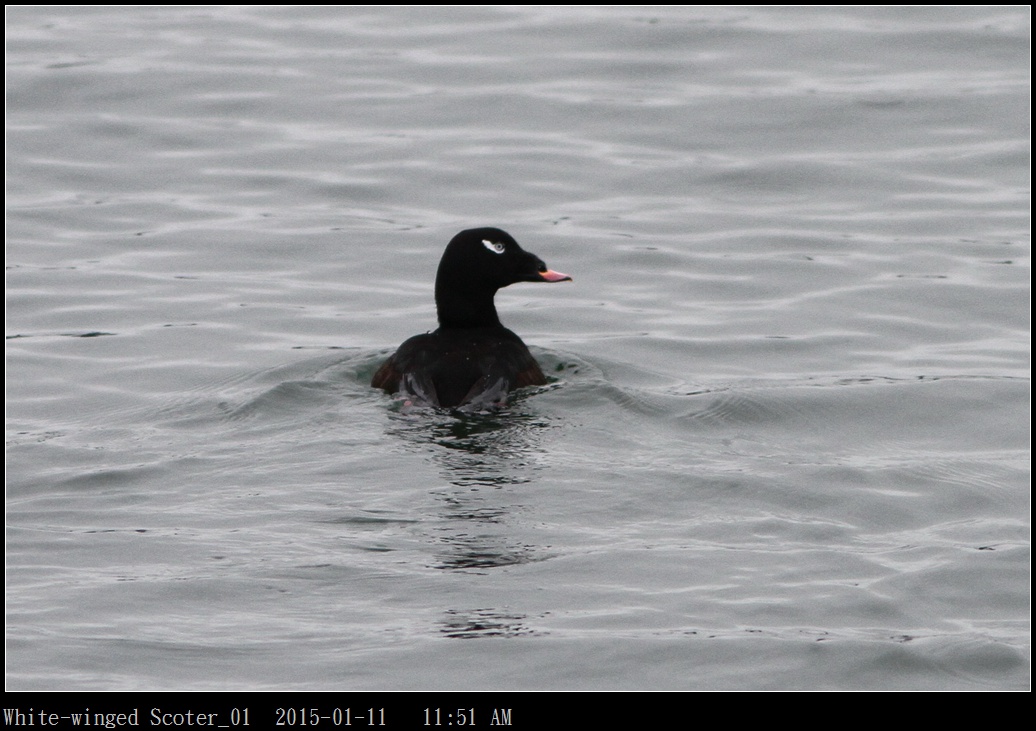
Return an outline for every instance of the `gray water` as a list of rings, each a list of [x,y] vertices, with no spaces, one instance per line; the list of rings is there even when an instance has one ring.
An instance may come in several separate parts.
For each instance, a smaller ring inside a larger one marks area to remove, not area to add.
[[[952,8],[659,8],[19,7],[7,9],[7,689],[261,689],[426,690],[557,689],[1021,689],[1029,687],[1029,199],[1030,11],[1027,6]],[[435,327],[432,282],[442,248],[459,229],[501,226],[574,283],[511,286],[496,297],[503,322],[524,338],[553,380],[494,415],[410,412],[367,385],[376,366],[406,337]]]

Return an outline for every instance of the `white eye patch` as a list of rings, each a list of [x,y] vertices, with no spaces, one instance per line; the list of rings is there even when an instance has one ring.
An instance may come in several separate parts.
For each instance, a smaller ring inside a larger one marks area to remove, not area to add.
[[[502,254],[505,252],[506,248],[505,244],[498,242],[494,242],[490,240],[483,240],[482,242],[485,247],[490,251],[496,254]]]

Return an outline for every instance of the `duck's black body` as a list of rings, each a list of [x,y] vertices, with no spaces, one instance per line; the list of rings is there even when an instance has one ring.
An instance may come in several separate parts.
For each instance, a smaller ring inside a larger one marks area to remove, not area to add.
[[[397,351],[376,373],[371,385],[393,393],[401,393],[416,403],[446,407],[470,405],[480,408],[500,405],[510,391],[520,387],[546,384],[545,376],[526,346],[516,334],[501,326],[458,329],[439,329],[432,333],[415,336],[404,342]]]
[[[447,246],[437,271],[435,296],[440,327],[436,331],[410,338],[381,366],[372,379],[372,386],[393,393],[400,393],[416,403],[444,407],[471,406],[477,408],[495,406],[505,402],[507,393],[518,388],[547,383],[542,370],[520,338],[500,323],[494,304],[494,295],[499,288],[521,281],[550,282],[569,280],[568,276],[548,269],[536,256],[521,249],[512,237],[498,228],[482,228],[462,231]]]

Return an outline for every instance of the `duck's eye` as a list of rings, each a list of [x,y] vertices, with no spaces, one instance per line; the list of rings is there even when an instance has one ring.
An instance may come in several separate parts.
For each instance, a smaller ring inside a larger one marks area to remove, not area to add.
[[[487,249],[493,253],[498,254],[504,254],[506,247],[504,243],[496,242],[489,240],[483,240],[482,243]]]

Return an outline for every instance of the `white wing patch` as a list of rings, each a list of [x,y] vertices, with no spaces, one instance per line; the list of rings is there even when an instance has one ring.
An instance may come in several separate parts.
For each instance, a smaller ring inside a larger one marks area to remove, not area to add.
[[[482,241],[483,245],[491,252],[497,254],[502,254],[505,252],[506,248],[505,244],[499,242],[495,242],[487,239]]]

